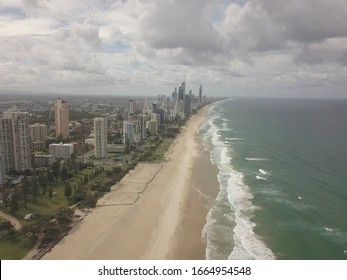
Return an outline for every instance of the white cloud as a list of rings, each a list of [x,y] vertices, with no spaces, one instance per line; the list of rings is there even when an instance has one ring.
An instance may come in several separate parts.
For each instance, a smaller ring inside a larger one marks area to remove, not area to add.
[[[76,92],[89,87],[106,93],[120,90],[134,94],[148,94],[167,89],[168,93],[185,78],[192,89],[202,84],[214,87],[222,94],[231,92],[237,87],[240,93],[252,89],[253,93],[258,88],[305,87],[318,88],[341,87],[340,92],[345,93],[345,79],[347,63],[347,6],[345,0],[307,0],[303,1],[271,0],[230,1],[220,0],[130,0],[126,1],[98,0],[51,1],[45,0],[2,0],[0,4],[0,82],[3,89],[25,88],[38,90]]]

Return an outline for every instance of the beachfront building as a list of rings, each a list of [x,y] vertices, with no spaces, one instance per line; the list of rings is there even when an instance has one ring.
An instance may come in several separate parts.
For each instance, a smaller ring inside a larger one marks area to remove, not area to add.
[[[137,121],[137,125],[140,136],[140,141],[144,140],[146,137],[146,115],[142,114],[140,114],[139,116],[138,114]]]
[[[151,121],[146,121],[146,128],[149,132],[149,135],[156,135],[158,132],[158,125],[156,120],[149,120]]]
[[[31,169],[31,158],[30,139],[28,125],[29,127],[29,117],[27,112],[21,112],[14,108],[4,112],[4,117],[0,119],[0,155],[4,163],[6,173],[10,171],[23,171],[27,169]]]
[[[123,124],[123,142],[125,146],[130,146],[134,144],[135,143],[134,134],[134,125],[132,122],[128,121],[124,121]]]
[[[107,142],[108,138],[107,129],[107,119],[103,118],[94,118],[94,140],[95,138],[94,145],[94,150],[95,158],[106,158],[107,156]]]
[[[61,137],[65,139],[69,137],[69,103],[66,101],[59,98],[56,101],[54,108],[55,112],[55,121],[56,137]]]
[[[74,144],[68,143],[66,144],[61,143],[57,144],[50,144],[49,147],[49,153],[50,155],[54,155],[55,157],[66,158],[64,159],[70,158],[74,153]]]
[[[152,113],[151,116],[151,120],[157,121],[156,122],[156,126],[157,124],[156,130],[157,132],[160,126],[160,114]]]

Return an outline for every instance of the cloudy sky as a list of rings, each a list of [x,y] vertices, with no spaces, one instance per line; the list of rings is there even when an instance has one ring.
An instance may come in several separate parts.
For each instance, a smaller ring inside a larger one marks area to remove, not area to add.
[[[242,95],[283,96],[347,97],[347,0],[145,0],[0,0],[0,92],[12,91],[75,94],[153,95],[170,93],[185,79],[188,88],[196,94],[200,83],[208,96]]]

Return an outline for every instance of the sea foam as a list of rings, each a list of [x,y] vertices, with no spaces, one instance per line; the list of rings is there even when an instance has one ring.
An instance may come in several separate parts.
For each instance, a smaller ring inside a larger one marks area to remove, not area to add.
[[[210,158],[212,163],[219,168],[218,178],[220,189],[213,206],[210,210],[207,217],[207,223],[204,228],[203,233],[203,237],[207,242],[206,255],[206,259],[274,259],[275,257],[273,253],[253,231],[255,224],[250,220],[256,209],[251,201],[253,197],[249,187],[244,183],[243,174],[233,169],[231,153],[231,147],[227,146],[221,138],[220,133],[223,131],[232,131],[222,122],[221,129],[216,126],[215,121],[219,122],[224,120],[210,114],[209,129],[204,136],[204,143],[210,147]]]

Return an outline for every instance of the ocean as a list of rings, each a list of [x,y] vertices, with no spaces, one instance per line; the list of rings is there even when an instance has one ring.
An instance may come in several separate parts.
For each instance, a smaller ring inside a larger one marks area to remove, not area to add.
[[[347,100],[280,99],[260,98],[235,98],[216,102],[209,112],[208,120],[199,131],[206,149],[209,153],[212,164],[218,168],[219,193],[212,203],[203,232],[207,244],[206,259],[239,259],[243,260],[256,259],[313,260],[347,260]]]

